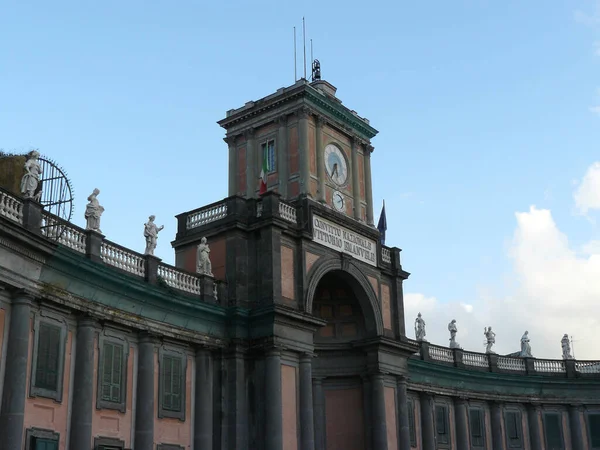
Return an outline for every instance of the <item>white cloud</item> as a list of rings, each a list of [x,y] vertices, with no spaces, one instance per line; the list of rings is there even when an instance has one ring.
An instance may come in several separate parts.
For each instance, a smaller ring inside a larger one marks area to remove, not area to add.
[[[594,162],[588,169],[574,194],[574,198],[577,209],[581,213],[586,215],[589,210],[600,209],[600,162]],[[600,107],[598,107],[599,112],[600,114]]]
[[[595,4],[594,9],[591,13],[579,10],[574,11],[574,19],[578,22],[590,26],[595,26],[600,24],[600,1],[596,1]]]
[[[509,295],[495,296],[489,292],[472,301],[452,303],[439,302],[435,297],[409,293],[405,294],[407,335],[414,337],[414,319],[419,308],[427,324],[427,338],[431,343],[448,346],[449,336],[447,326],[451,319],[456,319],[458,327],[457,341],[467,350],[483,352],[483,326],[492,325],[497,335],[495,349],[500,355],[518,351],[520,338],[526,329],[530,332],[532,350],[535,357],[556,359],[561,357],[560,340],[565,332],[574,337],[575,356],[579,359],[600,359],[600,351],[596,343],[600,330],[600,241],[591,241],[575,250],[571,248],[567,236],[558,229],[550,210],[541,209],[531,206],[529,211],[515,213],[516,226],[508,253],[513,265],[512,281],[504,283]],[[591,167],[595,181],[600,179],[600,163],[596,163]],[[585,204],[600,206],[582,194]],[[600,190],[597,190],[593,201],[600,200]],[[581,184],[590,183],[588,173]]]
[[[589,108],[590,112],[594,113],[595,114],[600,115],[600,105],[596,106],[594,106]]]

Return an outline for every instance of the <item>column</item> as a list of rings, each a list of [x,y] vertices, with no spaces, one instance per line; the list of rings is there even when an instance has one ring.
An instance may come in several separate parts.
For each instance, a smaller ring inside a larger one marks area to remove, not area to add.
[[[196,366],[195,381],[195,412],[194,435],[194,448],[201,449],[213,449],[213,358],[209,349],[201,348],[196,351],[195,366]]]
[[[238,164],[238,158],[236,142],[236,136],[230,136],[224,139],[228,145],[229,155],[229,184],[228,195],[232,196],[238,193],[238,181],[239,177]]]
[[[568,409],[569,415],[570,432],[571,436],[572,446],[572,450],[584,450],[584,441],[581,423],[581,407],[577,405],[570,405]]]
[[[289,172],[289,158],[288,147],[287,124],[287,115],[283,115],[278,118],[277,149],[278,172],[279,186],[278,190],[283,199],[287,199]]]
[[[312,354],[303,354],[300,358],[299,376],[300,406],[301,443],[300,450],[315,450],[315,432],[314,425],[313,402],[312,377]]]
[[[421,391],[420,398],[421,420],[422,446],[422,450],[435,450],[435,433],[433,417],[433,407],[432,409],[433,401],[431,395]]]
[[[352,172],[352,191],[353,195],[354,217],[355,219],[360,220],[361,202],[360,191],[360,187],[358,159],[358,152],[360,145],[360,143],[357,137],[353,137],[352,140],[351,158]]]
[[[310,149],[308,135],[308,123],[310,112],[309,108],[301,108],[298,112],[299,121],[298,124],[298,151],[300,159],[300,194],[304,194],[308,195],[310,191]]]
[[[380,373],[376,373],[371,376],[372,402],[372,421],[371,425],[373,432],[372,438],[373,440],[373,448],[379,450],[387,450],[387,428],[384,385],[384,374]]]
[[[325,166],[323,148],[323,135],[322,131],[324,122],[324,117],[320,115],[316,117],[316,155],[317,173],[318,183],[317,200],[322,203],[326,203],[325,182],[326,175],[325,172]]]
[[[536,405],[529,405],[527,409],[528,421],[530,440],[531,450],[543,450],[542,444],[542,440],[541,431],[539,420],[539,415],[540,407]]]
[[[81,317],[78,322],[77,329],[73,381],[72,407],[70,433],[70,448],[89,448],[92,444],[92,422],[93,412],[95,408],[93,402],[93,393],[95,382],[94,372],[96,325],[96,321],[90,317]]]
[[[258,185],[258,178],[256,170],[256,163],[255,134],[255,128],[251,128],[245,131],[246,143],[246,198],[255,198]]]
[[[462,449],[469,449],[469,436],[467,414],[466,400],[462,398],[454,398],[455,419],[455,423],[457,442],[457,448]]]
[[[365,190],[366,201],[367,205],[366,209],[367,215],[367,225],[374,225],[373,212],[372,184],[370,159],[373,148],[371,145],[366,145],[364,153],[364,168]]]
[[[398,407],[399,429],[399,450],[411,450],[410,439],[410,433],[408,413],[407,378],[401,375],[397,380],[397,397]]]
[[[502,405],[498,402],[491,402],[491,420],[492,436],[493,450],[505,450],[505,442],[504,437],[502,431]]]
[[[155,418],[154,405],[156,393],[154,381],[155,345],[153,337],[145,333],[140,335],[138,345],[138,362],[137,381],[136,404],[135,435],[135,443],[134,448],[137,450],[154,450],[154,420]]]
[[[24,424],[24,414],[26,394],[27,367],[31,321],[31,303],[33,299],[31,295],[21,291],[13,298],[11,306],[9,330],[6,351],[5,374],[2,401],[0,412],[0,433],[3,450],[21,450],[23,446]]]
[[[325,400],[322,381],[322,378],[313,378],[313,403],[315,435],[315,450],[325,450],[325,409]]]
[[[265,364],[265,384],[266,388],[265,409],[265,420],[266,424],[265,431],[265,450],[282,450],[283,445],[282,397],[281,374],[281,359],[279,350],[274,349],[267,353]]]

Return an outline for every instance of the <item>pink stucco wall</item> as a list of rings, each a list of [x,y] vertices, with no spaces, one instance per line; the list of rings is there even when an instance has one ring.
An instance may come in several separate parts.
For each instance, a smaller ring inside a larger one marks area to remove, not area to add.
[[[384,389],[384,393],[386,413],[386,421],[387,437],[388,449],[396,449],[398,446],[396,408],[396,392],[395,388],[386,386]]]
[[[192,397],[192,370],[193,358],[187,357],[186,382],[186,410],[185,423],[178,419],[166,418],[158,418],[158,394],[155,402],[155,413],[154,440],[156,444],[173,444],[182,446],[187,449],[191,449]],[[155,374],[155,392],[158,393],[159,379],[159,372],[158,353],[155,353],[154,376]]]
[[[94,437],[116,438],[125,442],[125,448],[131,447],[131,436],[133,413],[132,405],[133,397],[133,377],[134,379],[133,365],[135,348],[130,346],[127,364],[127,385],[126,408],[125,414],[117,410],[105,409],[98,410],[96,406],[98,379],[98,350],[97,337],[96,335],[94,347],[94,375],[93,398],[92,435]]]
[[[326,424],[326,430],[327,450],[363,450],[365,446],[363,407],[363,392],[361,387],[354,388],[326,389],[325,392],[326,414],[327,419]]]
[[[63,384],[63,391],[62,402],[59,404],[52,399],[35,397],[35,398],[27,397],[25,405],[24,430],[33,427],[51,430],[60,433],[59,450],[66,450],[66,444],[69,398],[69,390],[71,367],[71,358],[73,351],[74,344],[71,331],[68,331],[67,340],[65,351],[65,358]],[[34,340],[33,319],[30,326],[30,337],[29,354],[27,368],[27,389],[29,394],[31,367],[31,360]]]
[[[281,376],[282,394],[283,450],[297,450],[298,445],[297,432],[297,388],[296,379],[297,373],[295,367],[287,365],[281,365]]]

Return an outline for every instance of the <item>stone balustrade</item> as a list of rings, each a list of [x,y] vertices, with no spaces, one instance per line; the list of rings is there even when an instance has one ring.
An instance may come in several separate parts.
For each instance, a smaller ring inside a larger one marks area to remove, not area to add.
[[[428,342],[418,342],[408,338],[412,342],[420,345],[420,351],[412,357],[434,363],[457,367],[462,369],[526,375],[537,375],[572,378],[581,377],[600,377],[600,361],[553,360],[547,359],[512,357],[514,356],[502,356],[494,353],[490,354],[480,353],[434,345]]]
[[[31,200],[24,200],[0,188],[0,216],[20,224],[25,228],[67,249],[83,254],[92,261],[105,264],[154,285],[173,289],[181,293],[200,297],[202,301],[214,303],[225,300],[223,295],[226,291],[225,282],[215,280],[211,277],[188,272],[161,262],[159,258],[139,253],[105,239],[103,235],[91,230],[85,230],[73,224],[43,210],[42,205]],[[217,220],[224,209],[214,207],[204,214],[198,214],[194,220],[198,222]]]

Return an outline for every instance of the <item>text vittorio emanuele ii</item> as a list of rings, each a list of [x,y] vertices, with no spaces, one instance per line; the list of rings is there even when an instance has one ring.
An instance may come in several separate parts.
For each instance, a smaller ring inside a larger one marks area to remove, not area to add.
[[[376,245],[374,241],[363,237],[353,232],[332,223],[313,214],[313,240],[328,247],[350,255],[362,261],[376,266]]]

